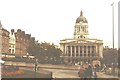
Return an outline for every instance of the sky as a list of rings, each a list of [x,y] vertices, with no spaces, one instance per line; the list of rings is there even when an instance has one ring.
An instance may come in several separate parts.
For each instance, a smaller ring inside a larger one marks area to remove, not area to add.
[[[112,27],[112,7],[111,5],[113,1],[114,1],[114,7],[115,5],[114,12],[114,26],[115,30],[114,33],[115,37],[114,41],[115,39],[114,45],[115,43],[115,48],[118,48],[118,5],[117,5],[119,0],[117,1],[118,0],[0,0],[0,19],[3,26],[3,28],[7,29],[9,32],[11,29],[15,29],[15,31],[18,29],[24,30],[26,34],[31,34],[31,36],[36,38],[39,42],[44,41],[56,44],[57,45],[59,45],[61,39],[72,38],[74,37],[74,28],[76,20],[79,17],[81,9],[83,12],[83,14],[86,18],[88,22],[89,28],[89,38],[95,38],[103,40],[103,44],[104,46],[108,46],[111,48],[113,47]]]

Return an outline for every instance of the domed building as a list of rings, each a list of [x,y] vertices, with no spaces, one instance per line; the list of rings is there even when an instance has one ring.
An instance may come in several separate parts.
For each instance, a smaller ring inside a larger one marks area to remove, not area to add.
[[[88,37],[89,33],[88,28],[88,23],[87,19],[83,16],[83,12],[81,11],[80,15],[76,20],[76,22],[74,28],[74,38],[68,39],[66,39],[60,40],[60,48],[63,53],[62,52],[62,57],[65,63],[73,64],[77,64],[77,63],[82,65],[83,64],[89,64],[87,63],[94,64],[98,64],[103,56],[102,54],[103,52],[103,41],[98,39],[93,39]]]

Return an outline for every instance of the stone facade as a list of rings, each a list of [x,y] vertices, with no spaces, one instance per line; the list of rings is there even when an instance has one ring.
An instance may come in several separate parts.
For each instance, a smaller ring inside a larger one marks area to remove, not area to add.
[[[15,45],[16,41],[14,29],[11,29],[11,31],[9,35],[9,53],[11,54],[15,54]]]
[[[76,22],[74,28],[74,38],[70,39],[66,39],[60,40],[60,48],[62,51],[63,52],[62,55],[63,58],[66,63],[77,63],[81,64],[88,63],[92,63],[96,61],[100,61],[100,60],[103,56],[103,42],[102,40],[94,39],[88,37],[89,34],[88,29],[88,23],[87,19],[83,16],[83,13],[82,10],[80,15],[76,20]]]

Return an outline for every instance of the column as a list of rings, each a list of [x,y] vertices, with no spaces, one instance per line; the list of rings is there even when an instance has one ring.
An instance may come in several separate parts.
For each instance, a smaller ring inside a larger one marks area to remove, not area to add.
[[[94,50],[95,48],[95,57],[97,57],[96,46],[95,46]]]
[[[84,49],[82,45],[82,57],[84,57]]]
[[[97,55],[99,58],[99,45],[97,45]]]
[[[88,46],[86,46],[86,55],[88,58]]]
[[[64,45],[64,51],[66,56],[66,51],[67,53],[66,48],[68,46]]]
[[[80,56],[80,46],[78,46],[78,56]]]
[[[92,46],[90,46],[90,57],[92,57]]]
[[[70,49],[71,53],[70,52],[71,56],[72,58],[72,46],[70,46],[71,51]]]
[[[66,51],[65,56],[68,56],[68,46],[66,46]]]
[[[76,46],[74,46],[74,57],[76,57]]]

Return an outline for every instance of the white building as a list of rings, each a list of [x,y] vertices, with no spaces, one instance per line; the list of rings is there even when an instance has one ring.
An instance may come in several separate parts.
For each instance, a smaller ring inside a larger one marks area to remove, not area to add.
[[[16,41],[14,29],[11,29],[11,31],[9,35],[9,53],[15,54],[15,43]]]
[[[102,57],[103,49],[103,42],[102,40],[94,39],[88,37],[89,33],[88,27],[88,23],[87,19],[83,16],[83,13],[82,10],[80,15],[76,20],[76,22],[74,28],[74,38],[68,39],[66,39],[60,40],[60,49],[61,49],[63,53],[62,52],[62,57],[64,60],[64,62],[69,63],[78,63],[82,64],[87,63],[91,63],[96,61],[100,61],[100,60],[103,56]]]

